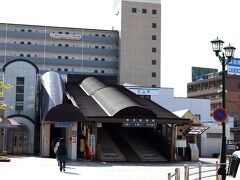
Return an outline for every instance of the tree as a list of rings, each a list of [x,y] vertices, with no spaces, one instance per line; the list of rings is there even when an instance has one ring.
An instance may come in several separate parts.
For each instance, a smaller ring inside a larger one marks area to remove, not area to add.
[[[4,91],[7,90],[9,90],[13,87],[9,84],[7,84],[2,81],[0,81],[0,109],[6,109],[7,108],[7,104],[4,103]]]

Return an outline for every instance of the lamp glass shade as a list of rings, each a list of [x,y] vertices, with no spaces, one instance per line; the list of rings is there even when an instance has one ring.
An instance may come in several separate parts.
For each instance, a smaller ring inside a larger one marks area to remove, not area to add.
[[[211,41],[212,45],[212,48],[214,52],[221,52],[223,47],[223,43],[225,43],[223,41],[218,39],[218,36],[217,39]]]
[[[235,49],[237,49],[229,44],[229,46],[224,47],[225,52],[225,56],[229,59],[233,58],[234,57]]]

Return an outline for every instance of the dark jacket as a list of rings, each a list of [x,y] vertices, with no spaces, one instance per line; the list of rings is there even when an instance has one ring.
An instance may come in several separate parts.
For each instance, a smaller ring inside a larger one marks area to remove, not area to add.
[[[59,161],[66,161],[67,159],[67,149],[65,143],[60,143],[58,147],[57,153],[57,157]]]

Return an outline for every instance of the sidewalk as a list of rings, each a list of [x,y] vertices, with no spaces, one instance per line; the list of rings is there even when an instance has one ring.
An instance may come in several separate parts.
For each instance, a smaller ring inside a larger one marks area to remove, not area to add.
[[[52,178],[58,178],[58,180],[72,180],[76,179],[93,180],[167,180],[168,173],[174,173],[176,168],[180,168],[181,175],[181,179],[183,179],[184,165],[187,162],[169,163],[111,163],[101,162],[79,161],[71,161],[67,162],[66,171],[65,173],[59,171],[56,159],[49,158],[45,158],[29,156],[24,157],[22,156],[10,156],[12,162],[0,162],[0,175],[1,179],[3,178],[14,179],[14,178],[23,179],[46,180]],[[201,158],[200,160],[202,164],[210,164],[214,165],[218,159],[212,158]],[[198,164],[195,162],[188,162],[189,166],[190,165]],[[213,177],[208,179],[214,179]]]

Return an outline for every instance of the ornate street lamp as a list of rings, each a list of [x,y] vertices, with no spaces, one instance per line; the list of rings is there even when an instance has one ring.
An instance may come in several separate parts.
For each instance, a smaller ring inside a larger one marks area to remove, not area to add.
[[[225,43],[217,37],[218,38],[212,41],[211,40],[213,50],[218,58],[222,65],[222,108],[226,109],[225,108],[225,90],[226,92],[225,85],[225,74],[226,74],[225,69],[226,65],[232,60],[230,59],[234,57],[234,53],[236,48],[230,45],[223,48],[225,52],[224,54],[223,52],[221,57],[220,52],[222,52],[223,43]],[[225,180],[226,178],[226,129],[225,122],[222,122],[222,143],[221,150],[220,161],[221,165],[218,171],[218,175],[222,175],[222,180]]]

